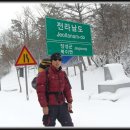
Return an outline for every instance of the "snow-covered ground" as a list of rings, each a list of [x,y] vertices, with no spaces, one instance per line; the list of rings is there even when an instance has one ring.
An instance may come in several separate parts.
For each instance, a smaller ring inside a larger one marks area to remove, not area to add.
[[[120,128],[121,127],[130,127],[130,87],[118,89],[115,93],[105,92],[98,94],[98,83],[104,81],[104,73],[103,68],[97,68],[93,66],[87,68],[87,71],[83,73],[84,83],[84,90],[81,90],[80,77],[79,70],[77,67],[77,74],[75,77],[74,72],[74,70],[71,66],[69,69],[69,77],[72,87],[72,92],[74,101],[73,104],[73,109],[74,113],[71,114],[75,127],[98,128],[98,127],[102,128],[103,127],[107,128],[116,127]],[[15,67],[12,67],[12,69],[10,73],[1,79],[1,86],[2,90],[0,92],[0,127],[4,127],[2,128],[9,127],[17,127],[22,128],[26,127],[33,128],[35,127],[40,128],[44,127],[42,124],[42,114],[43,116],[42,110],[37,99],[36,91],[31,87],[31,81],[36,74],[37,74],[37,70],[31,69],[28,70],[28,92],[29,100],[27,100],[26,92],[25,77],[20,77],[21,87],[22,85],[22,93],[19,92],[19,86]],[[61,126],[58,121],[55,127],[61,127]],[[33,67],[28,67],[31,68]]]

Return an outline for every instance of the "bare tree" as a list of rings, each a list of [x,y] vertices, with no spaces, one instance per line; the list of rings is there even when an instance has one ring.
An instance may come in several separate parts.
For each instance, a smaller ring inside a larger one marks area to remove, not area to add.
[[[17,36],[18,35],[12,34],[14,33],[10,30],[7,32],[2,34],[3,39],[2,42],[3,40],[2,44],[3,43],[1,47],[1,53],[2,57],[7,63],[11,65],[14,64],[18,55],[19,49],[18,48],[20,44],[20,42]]]
[[[76,3],[72,5],[68,4],[65,4],[64,7],[64,12],[66,15],[66,19],[78,22],[83,23],[89,22],[89,19],[93,13],[93,7],[92,5],[94,4],[86,3]],[[82,61],[84,68],[84,70],[87,70],[85,63],[82,56],[80,58],[81,62]],[[87,57],[89,65],[91,65],[91,61],[90,61],[89,57]]]
[[[95,15],[96,13],[95,22],[95,27],[94,29],[96,33],[95,32],[94,43],[94,49],[96,54],[100,57],[99,59],[105,60],[105,62],[101,62],[105,64],[112,62],[120,62],[120,60],[122,53],[126,51],[127,41],[127,27],[126,16],[122,14],[126,14],[126,10],[123,5],[119,4],[102,4],[101,3],[100,8],[97,9]]]
[[[60,18],[60,19],[64,17],[63,13],[62,6],[59,6],[59,4],[54,4],[50,3],[48,4],[42,3],[41,6],[39,13],[42,14],[40,18],[39,16],[36,24],[35,24],[38,31],[38,36],[39,34],[38,41],[40,46],[39,48],[40,50],[38,51],[42,53],[40,53],[40,58],[44,58],[48,57],[47,53],[46,52],[46,33],[45,20],[45,16],[53,17],[56,18]]]

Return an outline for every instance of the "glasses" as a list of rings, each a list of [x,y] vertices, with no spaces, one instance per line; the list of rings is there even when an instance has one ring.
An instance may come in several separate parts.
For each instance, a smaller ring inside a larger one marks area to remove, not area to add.
[[[52,59],[55,61],[59,60],[59,61],[63,60],[60,58],[56,58]]]

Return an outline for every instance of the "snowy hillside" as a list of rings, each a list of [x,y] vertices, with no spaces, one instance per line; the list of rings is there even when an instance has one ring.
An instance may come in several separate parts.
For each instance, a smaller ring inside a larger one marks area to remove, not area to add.
[[[80,77],[79,71],[77,67],[77,74],[75,77],[73,67],[69,67],[69,78],[72,85],[72,92],[74,101],[73,104],[73,109],[74,113],[71,114],[75,127],[111,127],[130,127],[130,87],[125,88],[117,90],[115,93],[105,92],[98,94],[98,88],[97,86],[99,82],[104,81],[104,73],[103,68],[97,68],[93,66],[92,67],[88,67],[86,72],[83,73],[84,79],[84,90],[81,90]],[[19,92],[19,86],[15,67],[12,67],[12,69],[10,73],[1,79],[1,86],[2,90],[0,92],[0,127],[30,127],[34,128],[35,127],[40,127],[38,128],[44,127],[42,124],[42,110],[38,102],[37,97],[35,90],[31,87],[31,81],[36,74],[37,74],[37,70],[31,69],[32,67],[28,70],[28,88],[29,100],[26,99],[26,92],[25,77],[20,77],[20,80],[22,88],[22,93]],[[56,127],[61,127],[59,123],[57,121]]]

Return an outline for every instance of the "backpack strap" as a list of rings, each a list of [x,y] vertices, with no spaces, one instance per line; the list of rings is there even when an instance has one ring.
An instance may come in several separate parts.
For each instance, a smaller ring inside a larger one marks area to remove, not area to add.
[[[72,88],[69,80],[66,73],[64,71],[65,77],[65,78],[67,81],[69,85],[70,89]]]
[[[57,102],[58,101],[58,97],[59,95],[63,95],[63,92],[60,91],[56,92],[49,92],[49,87],[48,74],[49,67],[47,67],[46,69],[45,67],[46,77],[46,94],[47,102],[49,102],[49,96],[50,94],[54,94],[56,97]]]
[[[49,67],[47,67],[46,69],[45,67],[46,77],[46,93],[47,103],[49,100],[49,94],[53,94],[57,97],[56,98],[58,102],[58,97],[59,95],[63,95],[63,92],[59,91],[60,92],[49,92],[49,87],[48,74]],[[64,71],[65,78],[67,81],[69,85],[70,89],[72,88],[68,78],[65,72]]]
[[[45,67],[46,77],[46,94],[47,102],[49,99],[48,94],[49,86],[48,77],[48,73],[49,67],[47,67],[46,69]]]

